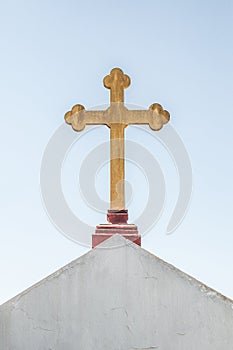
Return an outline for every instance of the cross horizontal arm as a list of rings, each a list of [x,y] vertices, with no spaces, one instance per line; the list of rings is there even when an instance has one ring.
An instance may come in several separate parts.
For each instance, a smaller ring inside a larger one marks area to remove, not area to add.
[[[151,105],[148,110],[129,110],[125,107],[123,103],[111,103],[110,107],[106,110],[102,111],[101,110],[95,111],[86,111],[82,105],[77,105],[73,107],[71,111],[67,112],[65,116],[65,119],[68,124],[71,124],[74,130],[79,131],[83,130],[85,127],[85,125],[106,125],[111,128],[114,124],[124,124],[125,126],[129,125],[146,124],[150,126],[153,130],[157,130],[161,129],[163,125],[169,121],[170,117],[169,113],[165,110],[163,110],[162,106],[156,103]]]

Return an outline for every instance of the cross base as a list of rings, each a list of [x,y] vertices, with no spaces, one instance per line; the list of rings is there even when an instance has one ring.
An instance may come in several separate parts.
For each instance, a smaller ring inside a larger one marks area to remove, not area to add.
[[[97,225],[95,232],[92,236],[92,248],[94,248],[101,243],[115,234],[119,234],[138,245],[141,246],[141,237],[138,232],[137,226],[133,224],[127,224],[128,216],[128,210],[108,210],[107,216],[108,224],[103,224]]]

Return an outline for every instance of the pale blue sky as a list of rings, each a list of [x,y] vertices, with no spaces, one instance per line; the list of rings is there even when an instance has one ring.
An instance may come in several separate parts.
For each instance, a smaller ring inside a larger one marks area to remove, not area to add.
[[[39,179],[40,165],[44,149],[54,131],[63,123],[63,114],[75,104],[80,102],[88,108],[108,102],[108,92],[102,86],[102,79],[114,66],[121,67],[132,79],[132,84],[126,93],[126,102],[146,107],[157,101],[171,112],[171,123],[183,140],[192,162],[194,185],[192,201],[186,218],[177,230],[170,236],[164,235],[169,212],[162,218],[154,230],[143,239],[143,247],[233,299],[233,222],[232,218],[233,188],[232,183],[233,173],[232,156],[233,108],[232,104],[233,82],[233,4],[231,0],[185,1],[158,0],[150,1],[44,1],[19,1],[6,1],[0,5],[1,48],[0,65],[1,166],[0,274],[1,278],[0,304],[88,250],[63,237],[51,223],[44,210],[40,194]],[[171,169],[165,176],[168,185],[167,202],[170,211],[175,202],[178,182],[175,171]],[[137,141],[138,134],[131,129],[129,136]],[[109,133],[102,131],[106,141]],[[77,190],[77,202],[81,200]],[[149,151],[156,154],[156,148]],[[78,170],[74,164],[74,171]]]

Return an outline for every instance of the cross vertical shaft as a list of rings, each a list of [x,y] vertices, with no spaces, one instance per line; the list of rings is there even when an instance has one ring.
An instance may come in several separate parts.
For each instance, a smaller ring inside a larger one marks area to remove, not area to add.
[[[106,88],[110,90],[110,107],[103,111],[86,111],[82,105],[78,104],[73,107],[72,110],[67,112],[65,116],[65,119],[67,123],[72,125],[73,129],[77,131],[82,131],[85,127],[85,125],[107,125],[110,129],[110,210],[114,212],[125,210],[124,165],[124,130],[128,125],[141,124],[148,125],[154,130],[160,130],[164,124],[168,122],[170,117],[168,112],[162,108],[162,106],[156,103],[152,104],[148,110],[128,110],[124,104],[124,91],[130,84],[130,79],[128,75],[124,74],[122,70],[118,68],[111,69],[110,75],[105,76],[103,83]]]
[[[124,130],[127,125],[115,123],[111,125],[110,130],[110,209],[119,210],[123,210],[125,206],[125,202],[124,197],[125,199],[124,176],[125,173],[124,168]]]

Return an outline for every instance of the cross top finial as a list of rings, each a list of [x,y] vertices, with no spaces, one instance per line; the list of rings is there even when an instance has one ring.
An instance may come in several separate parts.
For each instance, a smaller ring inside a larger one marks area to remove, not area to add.
[[[110,89],[110,102],[124,102],[124,89],[126,89],[130,84],[130,79],[128,75],[124,74],[122,70],[119,68],[115,68],[111,70],[110,74],[106,76],[103,80],[104,86],[108,89]]]

